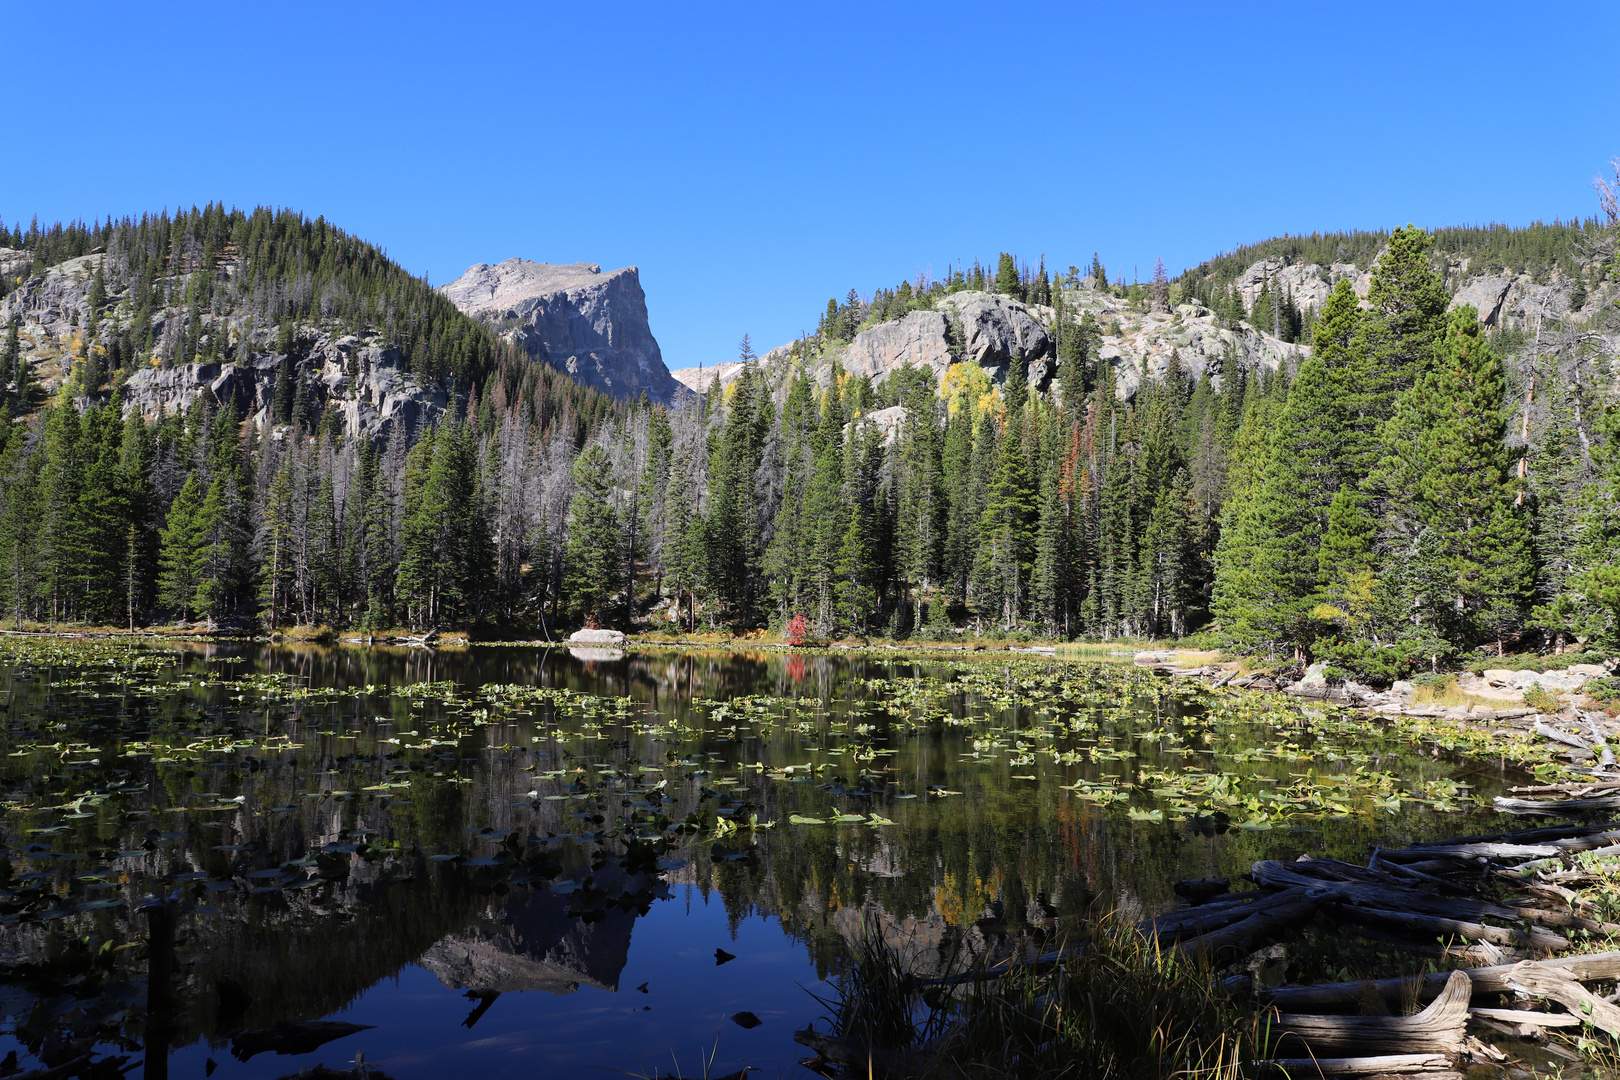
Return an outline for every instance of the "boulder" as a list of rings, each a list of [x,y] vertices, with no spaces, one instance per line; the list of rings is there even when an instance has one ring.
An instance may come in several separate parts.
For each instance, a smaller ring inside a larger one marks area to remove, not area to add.
[[[1318,686],[1325,686],[1327,681],[1325,673],[1328,665],[1324,661],[1311,664],[1307,667],[1303,676],[1297,685]]]
[[[603,273],[599,265],[587,263],[555,265],[513,258],[495,265],[479,263],[438,290],[462,311],[496,329],[532,356],[570,374],[575,380],[624,400],[646,395],[667,405],[685,398],[689,391],[671,376],[649,327],[644,293],[634,266]]]
[[[1566,670],[1573,674],[1583,675],[1592,678],[1603,677],[1608,674],[1608,669],[1601,665],[1591,664],[1575,664],[1569,666]]]
[[[1407,681],[1396,681],[1391,686],[1390,693],[1394,698],[1410,704],[1415,698],[1415,685]]]
[[[620,631],[605,629],[582,629],[573,633],[568,639],[570,645],[606,647],[611,648],[622,647],[625,642],[625,635]]]
[[[1553,671],[1541,673],[1536,679],[1536,683],[1546,690],[1556,693],[1568,692],[1578,689],[1591,678],[1586,675],[1570,671],[1559,672]]]
[[[881,432],[883,445],[887,447],[895,443],[903,431],[907,416],[906,407],[897,405],[878,410],[857,418],[850,424],[873,424]]]
[[[1515,681],[1517,676],[1521,674],[1534,674],[1532,673],[1522,673],[1504,669],[1487,669],[1482,672],[1482,676],[1488,684],[1494,687],[1507,687],[1517,685]]]

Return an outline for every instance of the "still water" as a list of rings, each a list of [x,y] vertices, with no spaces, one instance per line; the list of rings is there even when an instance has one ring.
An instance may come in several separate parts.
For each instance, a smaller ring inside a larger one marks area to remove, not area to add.
[[[0,861],[0,986],[6,1019],[0,1046],[25,1068],[60,1059],[73,1039],[94,1039],[98,1053],[143,1058],[147,898],[173,896],[179,907],[170,1077],[281,1078],[318,1063],[346,1068],[358,1052],[395,1078],[721,1074],[752,1065],[763,1077],[805,1075],[791,1032],[817,1022],[855,943],[879,935],[919,974],[1053,944],[1091,912],[1115,907],[1131,918],[1173,905],[1175,880],[1238,875],[1256,859],[1310,853],[1364,860],[1370,846],[1464,832],[1495,820],[1477,804],[1513,774],[1477,747],[1445,752],[1418,734],[1280,699],[1207,692],[1127,667],[1032,659],[668,651],[624,655],[496,646],[457,650],[107,645],[9,638],[0,645],[5,724],[0,753],[5,859]],[[338,1038],[276,1027],[324,1019],[369,1026]]]

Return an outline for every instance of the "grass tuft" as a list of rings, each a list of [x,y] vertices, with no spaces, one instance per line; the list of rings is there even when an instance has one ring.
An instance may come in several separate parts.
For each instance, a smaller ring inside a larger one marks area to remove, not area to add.
[[[851,1045],[874,1048],[873,1058],[886,1063],[886,1076],[934,1080],[967,1077],[1017,1077],[1035,1080],[1104,1077],[1120,1080],[1236,1080],[1245,1075],[1259,1037],[1255,1019],[1219,988],[1208,966],[1173,949],[1163,951],[1126,921],[1109,916],[1092,925],[1086,944],[1049,969],[1017,968],[1007,975],[950,988],[923,989],[905,975],[897,952],[870,935],[861,943],[857,963],[837,980],[835,999],[826,1002],[837,1033]]]

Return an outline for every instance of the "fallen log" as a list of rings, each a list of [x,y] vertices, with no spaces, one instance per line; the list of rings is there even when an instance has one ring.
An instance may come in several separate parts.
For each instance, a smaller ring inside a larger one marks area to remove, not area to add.
[[[1602,848],[1620,840],[1620,829],[1611,829],[1534,844],[1482,843],[1444,845],[1379,852],[1381,859],[1397,860],[1406,857],[1421,859],[1440,857],[1459,859],[1490,858],[1554,858],[1561,854],[1582,852]]]
[[[1300,1014],[1278,1014],[1271,1019],[1270,1030],[1277,1039],[1277,1050],[1286,1052],[1303,1051],[1317,1058],[1333,1052],[1454,1054],[1460,1052],[1465,1037],[1471,991],[1470,979],[1460,971],[1454,971],[1435,1000],[1413,1016],[1343,1016]]]
[[[870,1046],[816,1031],[811,1027],[793,1033],[794,1041],[812,1050],[827,1062],[865,1074],[886,1075],[893,1072],[906,1072],[921,1062],[916,1059],[923,1056],[921,1052],[905,1053]]]
[[[1502,928],[1481,923],[1439,916],[1340,903],[1334,909],[1337,914],[1356,922],[1368,921],[1389,926],[1396,926],[1411,932],[1442,937],[1458,937],[1470,941],[1485,941],[1500,946],[1514,946],[1554,952],[1568,950],[1570,942],[1560,935],[1535,927],[1526,930]]]
[[[1560,1014],[1481,1007],[1468,1009],[1470,1016],[1497,1021],[1502,1023],[1526,1025],[1541,1028],[1577,1027],[1584,1023],[1583,1019],[1567,1013]]]
[[[1549,816],[1566,815],[1571,816],[1599,811],[1620,809],[1620,796],[1614,796],[1585,799],[1557,800],[1531,800],[1497,796],[1492,800],[1495,808],[1506,813]]]
[[[1586,854],[1599,859],[1620,855],[1620,844],[1587,850],[1583,852],[1563,852],[1559,856],[1525,862],[1504,869],[1499,872],[1512,878],[1524,878],[1543,870],[1563,869],[1566,865],[1563,855]]]
[[[1620,822],[1573,824],[1542,826],[1506,832],[1473,835],[1440,840],[1413,843],[1407,850],[1414,850],[1465,843],[1484,842],[1503,842],[1529,844],[1566,838],[1584,836],[1609,830],[1620,830]]]
[[[1388,868],[1386,872],[1418,883],[1429,885],[1437,889],[1460,895],[1466,895],[1467,890],[1460,886],[1409,866],[1392,861],[1387,863],[1378,863],[1380,869]],[[1431,865],[1426,862],[1422,865]]]
[[[1562,731],[1543,722],[1538,719],[1532,728],[1532,732],[1545,738],[1578,749],[1591,751],[1591,746],[1584,740],[1574,735]]]
[[[1257,913],[1305,900],[1305,889],[1294,888],[1268,894],[1261,894],[1262,898],[1241,904],[1207,905],[1176,911],[1142,920],[1137,926],[1143,934],[1152,934],[1165,943],[1212,932],[1249,918]]]
[[[1223,950],[1246,945],[1261,940],[1312,918],[1318,910],[1318,902],[1304,894],[1294,901],[1256,911],[1244,918],[1227,926],[1182,941],[1178,947],[1187,954],[1212,956]]]
[[[1439,845],[1423,848],[1380,851],[1380,858],[1386,860],[1447,858],[1462,859],[1487,858],[1521,858],[1553,856],[1565,849],[1549,844],[1534,845],[1484,842],[1465,844]]]
[[[1399,1002],[1409,995],[1416,980],[1408,978],[1383,979],[1304,986],[1283,986],[1261,991],[1261,1001],[1283,1008],[1300,1011],[1339,1008],[1359,1008],[1364,998],[1373,997]],[[1536,969],[1562,972],[1580,982],[1620,980],[1620,950],[1461,970],[1469,977],[1474,995],[1508,993],[1514,991],[1507,981],[1510,973],[1529,965]],[[1416,996],[1418,1001],[1431,1001],[1444,989],[1451,973],[1440,972],[1421,977]],[[1228,988],[1241,992],[1247,989],[1247,977],[1228,981]]]
[[[1301,1058],[1273,1059],[1255,1063],[1262,1068],[1280,1071],[1294,1080],[1316,1077],[1356,1075],[1435,1073],[1453,1073],[1450,1058],[1440,1054],[1398,1054],[1370,1057],[1340,1058]]]
[[[1309,889],[1321,900],[1381,909],[1394,907],[1420,914],[1472,921],[1489,918],[1517,921],[1520,917],[1517,912],[1499,905],[1467,897],[1445,897],[1407,887],[1388,874],[1376,875],[1360,867],[1349,867],[1363,876],[1361,881],[1326,879],[1301,872],[1301,868],[1320,867],[1326,860],[1285,864],[1270,859],[1252,865],[1251,876],[1259,885],[1275,889],[1302,887]],[[1349,864],[1338,863],[1329,868],[1342,877]]]
[[[1551,1000],[1565,1006],[1574,1015],[1615,1037],[1620,1038],[1620,1008],[1591,993],[1567,972],[1522,964],[1514,966],[1506,977],[1508,984],[1513,990],[1526,996]]]

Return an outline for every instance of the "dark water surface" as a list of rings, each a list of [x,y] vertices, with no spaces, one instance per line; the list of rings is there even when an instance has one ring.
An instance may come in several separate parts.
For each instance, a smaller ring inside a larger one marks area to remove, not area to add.
[[[77,1037],[96,1037],[100,1052],[144,1055],[146,897],[179,894],[177,1006],[168,1076],[283,1077],[315,1063],[345,1067],[359,1051],[394,1077],[610,1076],[593,1068],[701,1077],[755,1065],[764,1077],[805,1075],[791,1032],[816,1020],[854,941],[879,933],[919,972],[1050,944],[1097,907],[1117,906],[1133,916],[1172,905],[1174,880],[1239,874],[1256,859],[1309,852],[1364,861],[1370,846],[1462,832],[1494,820],[1475,800],[1502,785],[1501,765],[1461,759],[1364,721],[1271,699],[1217,696],[1130,668],[1034,660],[657,652],[618,657],[510,647],[445,650],[180,646],[148,649],[7,639],[0,656],[6,720],[0,755],[6,858],[0,863],[0,943],[6,1023],[0,1046],[31,1068]],[[250,1053],[240,1033],[323,1018],[373,1026],[297,1054]]]

